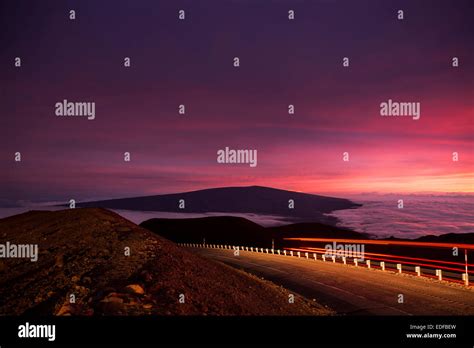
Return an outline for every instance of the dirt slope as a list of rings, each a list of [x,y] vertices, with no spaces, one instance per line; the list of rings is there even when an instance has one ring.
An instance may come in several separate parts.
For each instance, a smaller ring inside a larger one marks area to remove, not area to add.
[[[147,230],[136,225],[108,210],[97,208],[85,208],[51,212],[35,211],[0,220],[0,244],[39,244],[39,255],[37,263],[26,259],[0,258],[0,315],[30,314],[35,315],[142,315],[146,314],[163,315],[327,315],[333,313],[327,309],[297,296],[294,303],[289,303],[287,291],[267,281],[263,281],[219,263],[204,259]],[[71,294],[75,295],[75,303],[71,303]],[[184,295],[184,303],[180,303],[180,295]],[[130,255],[126,256],[126,248],[130,248]]]

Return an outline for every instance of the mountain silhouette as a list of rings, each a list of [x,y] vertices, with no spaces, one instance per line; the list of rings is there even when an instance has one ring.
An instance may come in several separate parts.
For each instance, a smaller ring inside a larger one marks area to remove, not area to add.
[[[147,229],[177,243],[196,243],[201,244],[205,241],[208,244],[220,244],[244,246],[264,247],[269,248],[272,246],[272,241],[275,248],[280,248],[293,246],[299,244],[283,240],[286,238],[296,237],[317,238],[351,238],[358,239],[367,238],[367,235],[346,229],[318,223],[298,223],[275,227],[264,227],[246,219],[241,217],[227,216],[212,216],[214,217],[174,219],[155,218],[147,220],[141,223],[140,227]]]
[[[290,222],[307,221],[321,222],[334,224],[338,219],[323,215],[336,210],[354,208],[361,205],[351,202],[350,200],[291,191],[259,186],[250,186],[248,187],[232,187],[214,188],[182,193],[105,200],[92,202],[78,203],[78,207],[99,207],[103,208],[148,211],[156,211],[186,213],[205,213],[209,212],[232,213],[247,213],[282,216],[287,217]],[[294,200],[294,208],[290,209],[290,200]]]

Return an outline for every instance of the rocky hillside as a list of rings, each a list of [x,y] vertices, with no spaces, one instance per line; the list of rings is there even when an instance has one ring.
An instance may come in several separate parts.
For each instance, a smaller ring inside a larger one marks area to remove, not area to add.
[[[298,296],[295,303],[288,303],[288,292],[280,287],[224,265],[202,258],[183,249],[158,235],[136,225],[108,210],[96,208],[84,208],[51,212],[34,211],[0,220],[0,245],[38,244],[38,260],[34,262],[25,258],[0,258],[0,315],[50,315],[290,315],[329,315],[332,311]]]

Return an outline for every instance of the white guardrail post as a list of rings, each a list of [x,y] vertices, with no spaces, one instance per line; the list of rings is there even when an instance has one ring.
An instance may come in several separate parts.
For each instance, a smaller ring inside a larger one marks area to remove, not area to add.
[[[415,273],[416,271],[417,276],[421,276],[421,270],[420,266],[416,266],[415,269]]]
[[[275,254],[287,256],[287,250],[283,248],[283,254],[280,249],[259,248],[249,247],[226,245],[207,244],[183,243],[177,243],[178,246],[185,247],[205,248],[224,249],[245,250],[246,251],[266,253],[275,255]],[[469,277],[467,273],[462,273],[462,280],[467,287],[469,284]],[[441,269],[436,269],[435,272],[436,276],[440,281],[443,280],[442,271]],[[421,275],[421,266],[415,266],[415,273],[419,278]],[[382,271],[386,271],[386,265],[384,261],[381,261],[379,264]],[[398,263],[396,266],[398,273],[402,273],[402,264]],[[359,266],[359,261],[357,258],[353,258],[354,266],[357,267]],[[371,260],[365,260],[368,269],[371,269]],[[347,266],[347,258],[343,256],[342,259],[342,263]],[[309,252],[304,252],[304,257],[309,260],[310,257]],[[317,253],[313,251],[313,256],[314,260],[318,260]],[[326,255],[322,253],[321,257],[324,262],[326,262]],[[297,250],[296,254],[298,258],[301,258],[301,252]],[[333,263],[336,263],[336,258],[333,254],[331,257]],[[289,256],[294,256],[293,249],[289,251]]]

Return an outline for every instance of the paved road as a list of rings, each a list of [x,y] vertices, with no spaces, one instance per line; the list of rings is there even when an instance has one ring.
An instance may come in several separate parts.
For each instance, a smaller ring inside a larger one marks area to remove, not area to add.
[[[233,250],[190,248],[188,249],[205,257],[220,261],[237,268],[242,269],[271,281],[310,299],[315,299],[321,304],[326,305],[341,314],[356,315],[474,315],[474,290],[464,288],[460,285],[447,283],[425,278],[371,269],[315,260],[279,255],[240,251],[240,256],[234,256]],[[399,294],[403,295],[403,303],[398,302]]]

